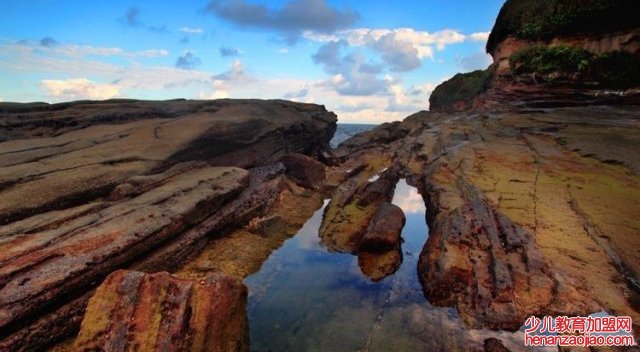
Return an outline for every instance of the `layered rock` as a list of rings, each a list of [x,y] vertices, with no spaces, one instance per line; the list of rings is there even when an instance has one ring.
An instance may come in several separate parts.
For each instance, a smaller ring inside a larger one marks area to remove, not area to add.
[[[192,160],[206,161],[211,165],[237,166],[246,168],[275,162],[289,152],[300,152],[312,155],[319,153],[326,148],[335,128],[336,116],[319,106],[276,101],[247,100],[243,101],[224,100],[220,101],[185,101],[155,102],[127,101],[85,102],[44,105],[0,103],[0,110],[3,114],[0,133],[10,140],[0,143],[0,196],[4,200],[0,206],[0,224],[4,224],[47,211],[85,203],[94,198],[105,196],[117,185],[131,176],[162,171],[180,162]]]
[[[394,162],[389,165],[419,189],[426,203],[429,238],[420,256],[418,271],[426,296],[433,305],[456,307],[462,319],[469,327],[516,330],[528,315],[586,315],[604,309],[612,314],[628,315],[640,320],[640,314],[635,307],[638,293],[638,257],[640,223],[634,214],[640,211],[640,186],[639,161],[634,150],[640,135],[640,116],[634,107],[591,107],[534,111],[522,110],[516,113],[488,113],[446,114],[422,112],[411,116],[394,128],[406,129],[404,136],[379,145],[360,140],[352,147],[341,147],[347,165],[358,165],[369,155],[390,155]],[[386,135],[389,125],[372,130],[369,135]]]
[[[133,268],[149,272],[175,270],[197,254],[209,241],[212,234],[221,236],[262,215],[278,198],[287,185],[284,165],[277,160],[295,151],[317,156],[324,151],[335,126],[335,116],[319,106],[278,101],[243,100],[150,102],[130,101],[85,102],[59,104],[0,104],[3,113],[1,130],[7,141],[0,143],[0,196],[3,200],[0,206],[0,247],[3,253],[0,259],[0,350],[34,350],[50,344],[76,330],[93,289],[110,273],[120,268]]]
[[[635,1],[626,0],[606,1],[589,0],[578,3],[568,0],[555,0],[543,3],[531,0],[508,0],[502,7],[487,43],[487,53],[493,57],[493,63],[488,69],[457,75],[436,88],[430,98],[430,110],[442,112],[455,112],[472,110],[487,111],[512,111],[525,107],[550,108],[554,107],[622,104],[640,105],[640,20],[637,14],[640,10],[640,5]],[[522,61],[528,61],[531,65],[523,65]]]
[[[392,170],[388,170],[380,175],[375,176],[367,180],[362,177],[353,177],[343,183],[335,192],[325,211],[319,232],[322,244],[333,251],[349,253],[356,253],[360,246],[362,239],[370,225],[369,225],[381,205],[391,201],[398,177]]]
[[[326,176],[324,165],[316,160],[302,154],[290,154],[283,157],[280,161],[285,166],[287,175],[291,177],[296,183],[306,188],[318,189],[325,180]]]
[[[213,275],[199,282],[178,279],[166,273],[148,274],[132,271],[116,271],[110,275],[98,289],[88,304],[87,311],[75,344],[75,351],[108,351],[113,352],[138,351],[248,351],[248,328],[246,321],[247,288],[237,280],[223,275]]]

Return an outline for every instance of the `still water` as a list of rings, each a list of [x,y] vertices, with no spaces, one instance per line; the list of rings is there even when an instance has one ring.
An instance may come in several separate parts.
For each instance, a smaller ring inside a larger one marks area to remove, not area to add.
[[[324,208],[317,210],[296,235],[288,240],[265,261],[260,271],[248,277],[244,282],[249,288],[248,310],[252,351],[358,351],[475,350],[482,348],[482,340],[490,335],[510,339],[515,337],[505,332],[494,333],[483,330],[466,330],[459,320],[455,308],[432,307],[424,297],[417,275],[418,256],[428,236],[424,203],[415,188],[400,179],[392,202],[403,209],[407,221],[402,233],[402,264],[395,274],[375,283],[362,274],[356,256],[328,251],[321,245],[318,233]]]

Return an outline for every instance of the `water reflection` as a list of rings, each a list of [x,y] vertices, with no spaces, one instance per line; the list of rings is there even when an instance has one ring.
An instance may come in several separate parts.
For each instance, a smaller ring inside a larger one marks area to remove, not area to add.
[[[401,179],[396,188],[393,203],[401,207],[406,215],[402,247],[378,257],[366,256],[360,258],[347,254],[329,252],[321,246],[318,234],[324,208],[317,211],[298,233],[270,256],[259,271],[245,280],[250,292],[248,308],[251,336],[251,348],[255,351],[339,351],[480,350],[484,339],[491,336],[501,338],[511,350],[521,350],[522,340],[518,334],[480,330],[467,330],[460,321],[454,308],[432,307],[424,297],[417,275],[418,256],[428,236],[424,204],[416,190]],[[362,272],[374,278],[379,282],[370,281]],[[396,273],[383,279],[391,271]]]

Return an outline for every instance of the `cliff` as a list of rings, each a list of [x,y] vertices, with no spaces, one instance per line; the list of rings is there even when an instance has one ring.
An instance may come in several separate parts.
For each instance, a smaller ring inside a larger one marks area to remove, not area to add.
[[[473,109],[489,111],[518,109],[524,106],[533,107],[549,107],[606,104],[640,104],[640,15],[640,4],[635,1],[622,0],[610,1],[593,0],[579,1],[555,0],[551,1],[509,0],[502,7],[487,43],[487,51],[493,58],[493,63],[488,70],[455,76],[435,89],[430,99],[430,110],[435,111],[464,111]],[[481,75],[484,79],[483,85],[477,85],[477,79]],[[468,85],[475,88],[471,91],[467,90]]]

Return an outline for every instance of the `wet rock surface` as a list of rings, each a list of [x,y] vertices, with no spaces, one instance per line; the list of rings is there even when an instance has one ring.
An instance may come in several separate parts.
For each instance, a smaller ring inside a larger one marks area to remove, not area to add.
[[[372,136],[389,134],[379,130],[391,128],[407,130],[405,136],[382,144],[368,143],[360,137],[356,143],[345,143],[336,152],[344,158],[346,166],[362,164],[368,155],[384,155],[394,161],[384,166],[393,169],[419,188],[426,205],[430,234],[421,254],[418,269],[420,280],[429,302],[437,306],[455,306],[468,327],[517,330],[528,315],[583,315],[604,309],[612,314],[629,315],[640,320],[636,305],[640,240],[640,223],[633,214],[640,211],[640,179],[636,154],[630,150],[640,137],[640,116],[634,107],[602,107],[525,110],[514,113],[478,113],[446,114],[422,112],[409,117],[398,126],[381,126],[367,133]],[[347,199],[352,188],[353,176],[336,189],[342,200]]]
[[[153,274],[131,271],[117,271],[108,276],[90,300],[78,337],[73,348],[78,351],[179,351],[248,351],[248,339],[246,321],[247,288],[238,280],[224,275],[213,275],[201,281],[195,281],[179,279],[165,272]]]
[[[400,242],[400,237],[405,221],[405,217],[403,212],[398,206],[388,203],[383,203],[378,208],[368,227],[366,232],[361,240],[359,250],[376,251],[383,251],[398,246]]]
[[[320,106],[279,101],[240,100],[178,101],[156,102],[131,101],[79,102],[52,105],[0,103],[2,114],[0,153],[0,247],[3,253],[0,259],[0,350],[29,350],[40,349],[76,332],[93,291],[109,273],[122,268],[132,268],[145,272],[174,271],[195,257],[215,237],[225,236],[266,213],[295,178],[278,160],[289,153],[304,153],[314,156],[324,153],[335,128],[336,117]]]

